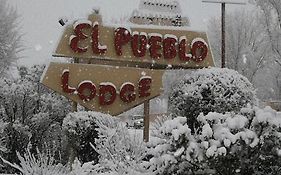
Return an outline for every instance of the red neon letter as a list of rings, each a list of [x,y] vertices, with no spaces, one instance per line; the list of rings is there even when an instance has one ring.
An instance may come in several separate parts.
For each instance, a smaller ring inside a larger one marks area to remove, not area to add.
[[[164,58],[167,59],[172,59],[176,57],[177,53],[176,46],[175,47],[177,40],[174,38],[166,37],[168,38],[165,38],[163,42]]]
[[[192,51],[193,59],[195,62],[199,62],[204,60],[207,57],[208,49],[207,45],[203,42],[201,41],[197,41],[193,43],[192,47]]]
[[[69,86],[69,70],[65,70],[62,75],[61,80],[62,86],[61,84],[63,92],[70,94],[74,92],[75,92],[76,89],[72,87]]]
[[[145,35],[141,35],[135,34],[134,36],[133,34],[131,45],[134,56],[139,57],[144,57],[146,53],[147,48],[146,47],[148,43],[147,37]]]
[[[83,29],[90,29],[93,27],[89,24],[87,23],[83,23],[78,25],[77,25],[74,30],[75,35],[71,35],[75,37],[71,37],[70,40],[70,46],[73,51],[77,53],[82,53],[87,51],[87,47],[83,48],[80,48],[78,45],[79,41],[82,40],[86,39],[88,37],[87,35],[83,33]]]
[[[105,46],[100,45],[99,40],[99,25],[97,24],[95,24],[94,28],[93,26],[92,39],[92,45],[93,53],[98,54],[103,54],[107,51],[107,47],[104,45]]]
[[[123,102],[128,103],[132,102],[136,99],[136,95],[134,91],[135,89],[134,85],[133,85],[129,83],[125,83],[127,84],[123,84],[120,92],[120,97]]]
[[[131,35],[129,31],[127,29],[123,28],[118,28],[117,30],[116,28],[115,35],[115,49],[118,56],[121,56],[122,54],[122,46],[128,43],[131,39]]]
[[[159,43],[162,42],[162,38],[159,36],[151,36],[149,40],[150,47],[149,51],[150,49],[150,54],[153,59],[158,59],[162,56],[160,52],[159,54],[158,52],[161,48],[161,44],[160,46]]]
[[[104,106],[106,105],[110,105],[115,101],[116,97],[116,88],[112,85],[103,85],[101,84],[99,88],[99,101],[100,105]]]
[[[144,77],[140,79],[139,84],[139,96],[140,98],[145,97],[151,96],[150,95],[151,93],[149,91],[151,87],[152,79],[149,77]]]
[[[84,82],[80,84],[77,90],[78,92],[78,96],[79,96],[81,100],[89,101],[93,99],[95,97],[96,93],[96,86],[91,82]],[[88,92],[86,92],[87,93],[89,94],[87,96],[86,94],[85,96],[85,90],[88,90]]]
[[[182,39],[181,41],[180,39],[179,48],[179,56],[182,61],[189,61],[191,59],[191,55],[188,55],[186,52],[187,43],[186,39]],[[190,50],[190,47],[189,48]]]

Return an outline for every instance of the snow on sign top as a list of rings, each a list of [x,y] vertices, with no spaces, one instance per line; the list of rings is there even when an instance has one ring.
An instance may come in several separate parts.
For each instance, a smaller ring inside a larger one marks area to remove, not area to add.
[[[183,17],[179,2],[174,0],[175,1],[151,0],[141,0],[139,5],[139,9],[134,10],[129,21],[135,24],[146,25],[157,25],[176,26],[180,27],[183,26],[189,26],[190,24],[188,17]]]
[[[102,24],[101,16],[97,14],[93,14],[86,20],[75,22],[74,25],[67,26],[54,55],[54,56],[72,58],[80,58],[79,63],[92,63],[108,65],[159,69],[174,68],[193,68],[193,69],[213,66],[213,60],[206,33],[202,32],[191,31],[186,29],[180,29],[174,30],[174,26],[170,28],[166,26],[162,28],[156,28],[148,25],[144,27],[118,27],[106,26]],[[178,3],[173,3],[168,6],[173,5],[173,8],[178,8]],[[152,1],[159,6],[160,1]]]

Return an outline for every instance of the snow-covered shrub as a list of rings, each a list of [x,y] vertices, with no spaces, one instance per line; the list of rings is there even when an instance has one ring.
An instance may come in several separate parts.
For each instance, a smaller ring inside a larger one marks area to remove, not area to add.
[[[150,166],[149,168],[159,175],[180,174],[190,174],[197,170],[201,167],[197,162],[203,161],[203,153],[198,146],[195,138],[187,124],[187,120],[186,117],[178,117],[171,120],[165,121],[159,129],[153,132],[153,137],[152,141],[148,144],[149,150],[148,154],[152,155],[154,157],[150,161]]]
[[[110,117],[104,118],[99,118],[97,123],[98,127],[99,137],[96,141],[96,148],[95,148],[100,155],[99,168],[100,170],[97,172],[105,172],[119,174],[133,174],[152,175],[144,167],[144,161],[146,154],[146,148],[143,142],[142,138],[142,134],[139,134],[136,130],[127,128],[125,123],[119,121],[109,116]]]
[[[42,153],[37,150],[37,154],[36,155],[32,154],[28,149],[25,154],[22,156],[21,154],[17,153],[18,159],[20,160],[19,164],[9,162],[0,156],[0,160],[4,163],[13,168],[19,172],[24,175],[101,175],[99,174],[94,173],[93,168],[94,170],[93,162],[90,162],[82,164],[81,163],[78,159],[75,159],[75,160],[71,166],[71,170],[70,171],[70,167],[63,165],[62,164],[57,162],[50,154],[46,153]]]
[[[16,153],[17,152],[21,154],[24,154],[26,150],[25,150],[28,145],[30,138],[30,136],[31,134],[28,126],[25,126],[18,122],[14,122],[16,123],[7,123],[2,134],[3,135],[2,139],[3,139],[5,145],[6,151],[1,154],[5,159],[11,162],[15,163],[19,163],[20,161]],[[11,169],[7,166],[3,167],[2,167],[4,172],[9,172],[14,173],[14,170]]]
[[[23,66],[18,69],[19,77],[15,79],[1,78],[0,81],[0,119],[7,123],[10,129],[6,129],[5,132],[4,138],[8,146],[8,153],[5,153],[4,158],[12,162],[18,162],[19,164],[16,154],[17,150],[22,156],[27,145],[26,143],[30,142],[31,150],[32,154],[36,154],[37,147],[42,152],[53,150],[55,155],[54,155],[57,160],[65,159],[65,150],[62,146],[64,143],[63,133],[61,127],[63,119],[70,110],[71,108],[70,104],[67,99],[49,90],[40,83],[40,78],[45,66],[43,65],[36,65],[29,68]],[[13,126],[17,127],[16,132],[12,130]],[[25,134],[29,131],[28,135]]]
[[[56,94],[49,90],[40,83],[40,78],[45,66],[39,66],[37,65],[30,68],[24,67],[19,67],[19,77],[15,79],[1,78],[0,81],[0,119],[7,124],[4,131],[3,138],[6,144],[7,152],[3,153],[3,157],[7,160],[14,163],[14,162],[19,163],[18,157],[16,155],[16,151],[23,155],[25,151],[27,144],[32,147],[30,150],[33,155],[37,153],[36,149],[39,148],[41,152],[45,152],[49,150],[53,150],[55,155],[54,155],[57,160],[64,159],[64,149],[60,146],[65,144],[62,137],[64,134],[61,129],[62,121],[71,108],[69,102],[64,98],[57,94]],[[5,170],[6,173],[9,173],[9,170]]]
[[[164,123],[165,121],[173,119],[172,118],[172,116],[170,115],[162,115],[158,117],[157,117],[153,123],[152,122],[152,126],[153,130],[152,131],[156,130],[156,131],[160,129]]]
[[[98,154],[91,146],[91,144],[95,144],[95,139],[98,137],[96,121],[98,116],[102,117],[106,116],[105,114],[92,112],[77,112],[73,113],[69,113],[63,122],[63,127],[67,135],[68,141],[68,143],[70,147],[70,151],[74,151],[75,156],[78,156],[78,159],[83,163],[91,161],[98,162]],[[71,157],[73,153],[69,152],[69,154]]]
[[[68,136],[71,140],[73,146],[78,150],[84,147],[87,154],[95,153],[95,156],[100,156],[97,163],[97,157],[93,157],[85,164],[80,164],[76,162],[76,169],[85,174],[90,173],[100,175],[118,175],[120,174],[153,175],[147,171],[144,164],[146,156],[146,148],[139,134],[134,130],[130,130],[126,128],[126,124],[115,118],[109,115],[95,112],[77,112],[75,113],[71,113],[64,119],[63,127],[67,130]],[[78,159],[81,155],[78,151]],[[91,136],[91,131],[95,135]],[[87,134],[90,134],[85,140]],[[85,147],[86,143],[88,147]]]
[[[66,163],[68,161],[67,158],[67,153],[66,149],[67,145],[67,139],[62,129],[61,123],[56,120],[54,121],[51,114],[42,112],[39,113],[34,115],[29,124],[30,128],[32,132],[32,136],[30,140],[30,151],[34,154],[36,154],[38,149],[43,153],[47,153],[51,156],[58,160],[62,163]]]
[[[17,155],[19,160],[19,164],[12,163],[0,157],[4,163],[5,163],[14,168],[24,175],[68,175],[68,171],[67,167],[63,166],[62,164],[56,163],[55,159],[46,154],[41,153],[37,150],[38,152],[36,156],[32,154],[28,149],[25,154],[22,156],[17,151]]]
[[[0,115],[4,121],[10,122],[12,123],[17,121],[15,120],[18,120],[22,123],[24,124],[29,116],[31,116],[33,112],[33,110],[35,106],[35,100],[32,99],[36,96],[35,90],[36,92],[35,88],[32,83],[23,79],[13,80],[4,78],[0,80],[0,105],[3,110],[1,110],[1,114]]]
[[[181,81],[174,86],[172,91],[169,97],[169,112],[177,116],[187,117],[188,123],[193,132],[197,125],[196,118],[200,113],[207,114],[210,112],[216,112],[223,113],[227,112],[234,111],[238,112],[242,107],[246,107],[248,103],[253,104],[255,101],[255,94],[254,89],[251,83],[243,76],[234,70],[217,68],[210,68],[198,70],[186,75]]]
[[[150,161],[151,168],[156,170],[157,174],[174,174],[187,175],[196,173],[207,174],[278,174],[280,170],[281,166],[281,115],[275,111],[268,107],[262,109],[255,107],[241,108],[240,113],[226,113],[224,114],[212,112],[206,115],[202,114],[196,119],[200,126],[196,132],[192,133],[188,125],[186,117],[179,117],[166,121],[158,131],[154,133],[155,141],[150,144],[150,149],[149,153],[154,156]]]

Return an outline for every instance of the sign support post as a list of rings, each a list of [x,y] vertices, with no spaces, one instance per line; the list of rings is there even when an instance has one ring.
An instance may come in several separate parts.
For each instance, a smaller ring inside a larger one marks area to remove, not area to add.
[[[144,103],[144,125],[143,134],[143,138],[144,142],[149,142],[149,130],[150,118],[149,114],[150,108],[150,100],[149,100],[145,102]]]
[[[78,103],[74,101],[72,103],[72,112],[77,112],[78,110]],[[79,63],[79,59],[78,58],[74,58],[74,63]]]
[[[221,29],[222,31],[221,35],[222,39],[221,48],[221,67],[224,68],[226,67],[226,61],[225,56],[226,58],[226,53],[225,49],[226,45],[225,38],[226,38],[225,33],[226,33],[225,22],[225,8],[226,4],[231,4],[242,5],[246,5],[246,3],[242,2],[232,2],[221,0],[204,0],[201,2],[208,3],[220,3],[221,5]]]
[[[77,158],[77,151],[76,153],[75,149],[73,145],[75,144],[71,141],[73,140],[72,138],[69,144],[70,144],[69,146],[70,148],[69,153],[70,151],[69,155],[70,169],[71,170],[72,170],[72,166],[70,166],[74,163],[76,156]],[[77,112],[78,110],[78,103],[74,101],[72,101],[72,112]],[[74,63],[79,63],[79,59],[78,58],[74,58]]]
[[[225,45],[226,47],[225,38],[225,3],[223,3],[221,4],[222,20],[221,18],[222,22],[221,20],[222,30],[222,44],[221,48],[222,47],[221,51],[222,57],[222,66],[220,67],[224,68],[226,67],[225,63],[226,65],[225,55],[226,57],[225,52]]]
[[[77,105],[78,106],[77,102],[74,102],[73,100],[72,105],[72,112],[77,112],[77,107],[78,109]]]

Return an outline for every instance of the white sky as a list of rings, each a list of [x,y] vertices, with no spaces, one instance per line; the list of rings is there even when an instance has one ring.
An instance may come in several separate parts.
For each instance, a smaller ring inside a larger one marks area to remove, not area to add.
[[[52,58],[52,54],[64,28],[57,21],[62,17],[66,17],[69,19],[86,18],[91,12],[94,7],[99,7],[103,15],[106,20],[119,19],[123,17],[130,16],[131,12],[138,7],[139,0],[8,0],[9,3],[17,8],[18,12],[21,16],[21,22],[23,37],[23,44],[27,49],[21,54],[25,57],[19,61],[19,64],[31,65],[33,64],[48,63]],[[202,30],[206,29],[207,20],[212,16],[220,17],[220,4],[210,4],[202,3],[201,0],[179,0],[182,6],[183,14],[188,16],[191,20],[191,27]],[[238,9],[248,8],[248,6],[231,5],[227,5],[227,11],[231,11]]]

